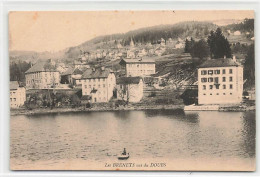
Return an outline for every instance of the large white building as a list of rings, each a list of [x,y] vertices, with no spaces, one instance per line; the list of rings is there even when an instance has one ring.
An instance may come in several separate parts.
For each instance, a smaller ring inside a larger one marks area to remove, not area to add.
[[[41,89],[54,88],[58,86],[60,82],[60,74],[51,63],[43,61],[40,61],[34,65],[29,69],[25,72],[26,84],[26,89]]]
[[[120,77],[122,78],[118,78],[116,82],[117,86],[117,99],[119,100],[123,100],[129,102],[140,102],[143,96],[143,79],[140,77]]]
[[[20,87],[18,82],[16,81],[10,81],[10,107],[13,108],[19,108],[19,107],[24,105],[24,103],[26,100],[26,91],[24,87]]]
[[[113,92],[115,88],[116,84],[116,79],[115,74],[109,69],[105,68],[101,67],[103,68],[93,69],[89,69],[87,70],[83,73],[81,81],[82,85],[82,95],[88,95],[90,99],[90,102],[94,103],[99,102],[108,102],[113,96]]]
[[[224,59],[214,59],[208,60],[201,65],[198,69],[198,104],[237,104],[242,101],[243,87],[243,67],[233,59],[228,58],[228,59],[222,58]]]
[[[152,59],[145,59],[139,58],[141,59],[123,59],[120,61],[121,69],[125,71],[125,75],[128,77],[144,76],[148,76],[154,74],[155,74],[155,61]]]

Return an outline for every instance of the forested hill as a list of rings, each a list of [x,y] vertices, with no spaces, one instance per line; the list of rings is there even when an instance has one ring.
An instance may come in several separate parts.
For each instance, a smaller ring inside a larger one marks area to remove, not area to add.
[[[189,22],[183,22],[171,25],[161,25],[134,30],[123,34],[117,34],[102,36],[95,38],[80,45],[82,47],[89,44],[94,44],[111,41],[112,40],[116,40],[121,41],[121,44],[125,46],[130,44],[131,39],[136,43],[155,43],[161,39],[162,38],[167,39],[171,38],[173,39],[188,37],[188,36],[196,38],[201,38],[207,36],[211,30],[215,30],[218,26],[214,24],[209,22],[187,21]]]
[[[174,39],[181,38],[183,39],[187,37],[192,37],[196,39],[206,38],[211,30],[215,30],[218,26],[212,23],[208,22],[189,21],[187,22],[183,22],[171,25],[161,25],[134,30],[123,34],[117,34],[102,36],[97,37],[91,40],[85,42],[79,46],[71,47],[65,50],[65,58],[73,58],[77,57],[80,53],[82,51],[90,52],[96,49],[106,49],[114,47],[115,42],[119,43],[123,46],[129,45],[131,40],[135,43],[143,44],[152,43],[150,44],[160,43],[161,38],[167,40],[170,38]]]
[[[252,37],[254,33],[254,19],[246,19],[240,23],[234,24],[230,24],[223,27],[224,30],[238,31],[243,32],[247,32],[252,33]]]

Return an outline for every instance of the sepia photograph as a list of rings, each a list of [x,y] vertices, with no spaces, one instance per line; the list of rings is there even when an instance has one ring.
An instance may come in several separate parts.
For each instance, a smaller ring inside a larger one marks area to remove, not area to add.
[[[251,10],[183,10],[119,11],[10,11],[8,16],[9,28],[9,66],[10,82],[9,86],[10,124],[10,170],[91,170],[114,171],[256,171],[256,142],[255,37],[254,24],[255,12]]]

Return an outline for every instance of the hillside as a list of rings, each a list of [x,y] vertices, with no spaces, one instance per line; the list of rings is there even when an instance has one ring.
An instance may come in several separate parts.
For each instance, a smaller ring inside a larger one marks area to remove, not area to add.
[[[85,42],[80,45],[68,48],[58,52],[40,52],[26,51],[10,51],[10,60],[14,61],[23,60],[30,61],[34,61],[40,59],[50,59],[48,58],[57,59],[67,59],[72,60],[77,58],[83,52],[91,52],[98,49],[110,49],[115,47],[115,43],[119,43],[123,46],[129,45],[131,39],[136,43],[142,44],[151,43],[153,44],[160,43],[160,39],[163,38],[167,40],[171,37],[174,41],[178,38],[183,39],[187,37],[192,37],[195,39],[205,38],[209,34],[210,30],[215,30],[218,26],[214,24],[209,22],[204,22],[190,21],[188,22],[183,22],[171,25],[164,25],[156,26],[134,30],[123,34],[116,34],[101,36],[95,38],[91,40]]]

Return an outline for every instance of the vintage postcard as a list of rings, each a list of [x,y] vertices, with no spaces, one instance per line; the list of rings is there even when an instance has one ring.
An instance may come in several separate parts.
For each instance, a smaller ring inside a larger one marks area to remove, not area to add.
[[[255,143],[256,132],[255,89],[254,11],[246,10],[212,10],[202,11],[169,10],[165,11],[9,11],[9,48],[10,72],[10,170],[120,170],[155,171],[255,171],[256,162]]]

